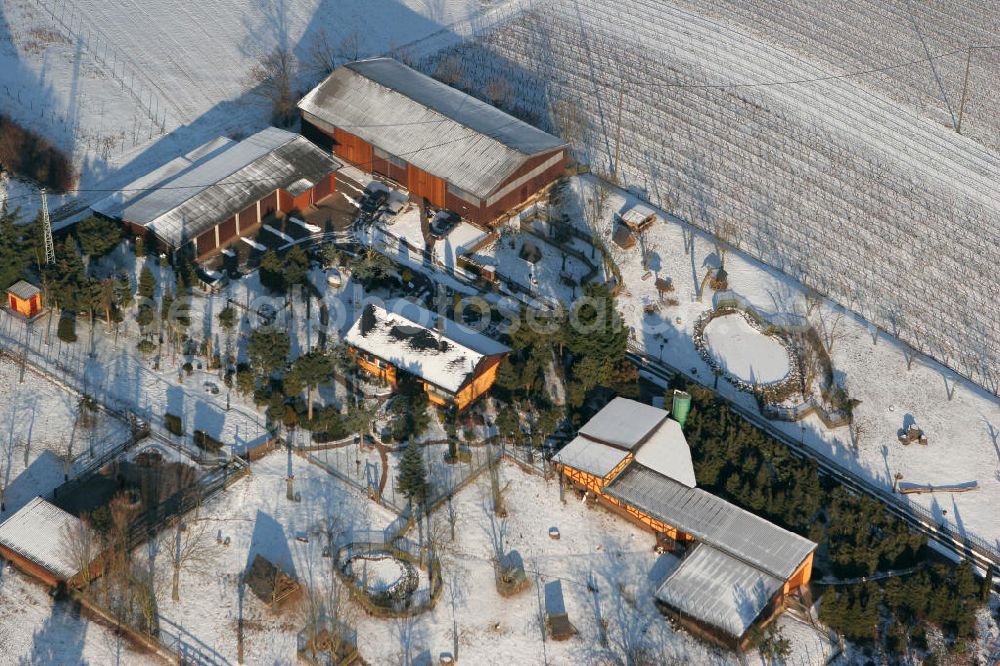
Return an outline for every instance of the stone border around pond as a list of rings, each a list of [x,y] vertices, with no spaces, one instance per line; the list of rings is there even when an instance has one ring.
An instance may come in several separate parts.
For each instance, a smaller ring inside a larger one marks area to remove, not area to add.
[[[694,325],[693,338],[694,344],[700,355],[713,372],[721,376],[738,389],[755,395],[760,403],[775,404],[785,401],[801,389],[802,383],[801,363],[796,348],[784,328],[768,322],[755,311],[751,312],[739,307],[723,306],[704,312],[696,321]],[[705,327],[714,319],[735,314],[743,317],[751,327],[762,335],[775,338],[785,350],[789,360],[789,372],[786,377],[776,382],[766,383],[750,383],[724,371],[709,350],[704,337]]]

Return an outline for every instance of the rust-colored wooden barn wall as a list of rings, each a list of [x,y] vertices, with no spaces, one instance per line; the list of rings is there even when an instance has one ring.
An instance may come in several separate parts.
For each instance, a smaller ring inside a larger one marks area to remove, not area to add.
[[[277,210],[278,206],[278,198],[276,190],[267,195],[260,200],[260,212],[261,218],[263,218]]]
[[[302,210],[306,209],[313,203],[312,199],[313,189],[311,188],[292,198],[293,200],[293,209]]]
[[[335,192],[335,174],[331,174],[328,178],[321,179],[313,188],[313,202],[316,203]]]
[[[52,587],[56,587],[62,580],[61,578],[13,550],[0,545],[0,556],[12,563],[17,568],[26,574]]]
[[[253,227],[259,222],[257,208],[257,204],[252,204],[238,214],[239,233],[244,236],[247,230]]]
[[[446,182],[442,179],[437,177],[409,164],[407,170],[407,179],[410,196],[416,200],[426,199],[434,206],[445,207]]]
[[[390,162],[388,166],[388,171],[387,176],[405,188],[408,188],[408,169],[397,165]]]
[[[459,214],[464,218],[477,222],[481,222],[481,218],[482,212],[481,207],[468,202],[461,198],[456,196],[450,192],[446,191],[445,202],[445,208]]]
[[[219,225],[218,224],[219,236],[219,241],[221,245],[237,237],[237,234],[235,216],[226,220]]]
[[[529,179],[495,201],[491,203],[485,202],[480,214],[479,222],[486,223],[493,221],[509,210],[523,203],[540,190],[555,180],[564,172],[566,165],[566,153],[562,150],[548,153],[534,157],[528,160],[499,187],[497,191],[502,191],[510,184],[528,174],[561,152],[561,158],[552,165],[539,174]]]
[[[361,138],[338,128],[334,131],[334,154],[356,165],[367,171],[371,170],[373,159],[373,146]]]
[[[378,174],[391,178],[390,172],[389,170],[390,164],[388,160],[373,153],[371,171]]]
[[[216,249],[216,228],[214,227],[199,235],[196,239],[196,243],[197,255],[200,257],[204,256]]]

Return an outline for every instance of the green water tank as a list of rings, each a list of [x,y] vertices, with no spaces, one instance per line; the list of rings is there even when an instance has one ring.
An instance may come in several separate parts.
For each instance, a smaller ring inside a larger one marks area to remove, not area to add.
[[[690,411],[691,403],[691,396],[687,392],[675,389],[673,394],[671,412],[672,416],[680,425],[683,429]]]

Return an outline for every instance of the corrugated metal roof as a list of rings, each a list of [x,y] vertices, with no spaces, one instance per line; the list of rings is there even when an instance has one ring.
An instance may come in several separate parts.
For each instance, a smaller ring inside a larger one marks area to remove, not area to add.
[[[6,291],[11,294],[22,300],[27,300],[36,295],[41,293],[39,288],[23,280],[19,280],[9,287],[8,287]]]
[[[598,442],[594,441],[582,436],[577,436],[553,456],[553,460],[559,463],[601,478],[606,476],[628,455],[627,451]]]
[[[604,489],[605,493],[695,537],[699,541],[709,544],[767,573],[783,580],[789,579],[808,554],[815,549],[816,544],[699,488],[691,488],[637,463],[633,463]]]
[[[594,440],[631,450],[653,432],[669,416],[666,411],[633,400],[616,397],[587,422],[579,431],[580,434]]]
[[[153,178],[147,175],[94,206],[94,210],[106,216],[145,226],[166,242],[178,247],[277,189],[293,188],[298,194],[341,167],[339,162],[301,136],[276,128],[267,128],[237,143],[215,140],[161,167]]]
[[[362,314],[352,325],[343,338],[350,345],[382,359],[441,388],[454,393],[462,387],[484,357],[509,352],[508,348],[449,319],[441,318],[441,338],[446,344],[439,348],[429,347],[422,343],[430,338],[437,338],[438,315],[412,303],[401,299],[387,303],[385,308],[374,304],[375,324],[365,335],[361,331]]]
[[[46,501],[40,497],[36,497],[0,525],[0,544],[17,553],[63,579],[69,579],[79,571],[66,544],[67,533],[81,523],[79,519]]]
[[[348,64],[336,70],[298,103],[299,108],[324,123],[344,130],[484,200],[500,186],[528,157],[555,150],[566,145],[562,140],[544,132],[490,105],[389,58],[376,58]]]
[[[743,635],[785,582],[767,574],[706,544],[697,544],[656,592],[656,598],[684,615],[716,627],[737,638]]]

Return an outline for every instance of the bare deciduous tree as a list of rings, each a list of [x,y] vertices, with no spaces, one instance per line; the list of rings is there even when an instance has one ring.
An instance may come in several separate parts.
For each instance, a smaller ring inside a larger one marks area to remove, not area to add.
[[[63,547],[73,564],[73,568],[77,569],[79,580],[83,587],[89,586],[93,579],[94,572],[92,565],[102,550],[98,537],[85,521],[81,520],[67,525],[62,535]]]
[[[208,562],[211,556],[210,547],[210,540],[207,533],[207,524],[196,517],[189,521],[178,520],[173,541],[172,574],[172,584],[171,599],[176,602],[180,600],[180,577],[182,569],[191,565]]]
[[[872,429],[871,424],[868,419],[862,418],[853,418],[851,422],[851,428],[852,438],[855,450],[859,450],[862,442],[864,440],[871,434]]]
[[[438,61],[434,74],[435,78],[453,87],[459,88],[463,87],[466,79],[466,75],[464,62],[461,57],[456,54],[446,56]]]
[[[278,47],[264,55],[260,59],[248,72],[248,81],[254,95],[270,105],[273,123],[286,127],[294,120],[297,100],[294,90],[294,84],[297,67],[295,56],[288,47]]]
[[[495,106],[506,109],[510,108],[515,98],[513,90],[506,78],[502,78],[498,77],[490,80],[482,90],[487,99]]]
[[[833,349],[836,342],[844,337],[845,333],[842,327],[844,312],[843,308],[838,307],[825,311],[820,308],[819,315],[819,330],[821,334],[821,339],[827,354],[832,354]]]

